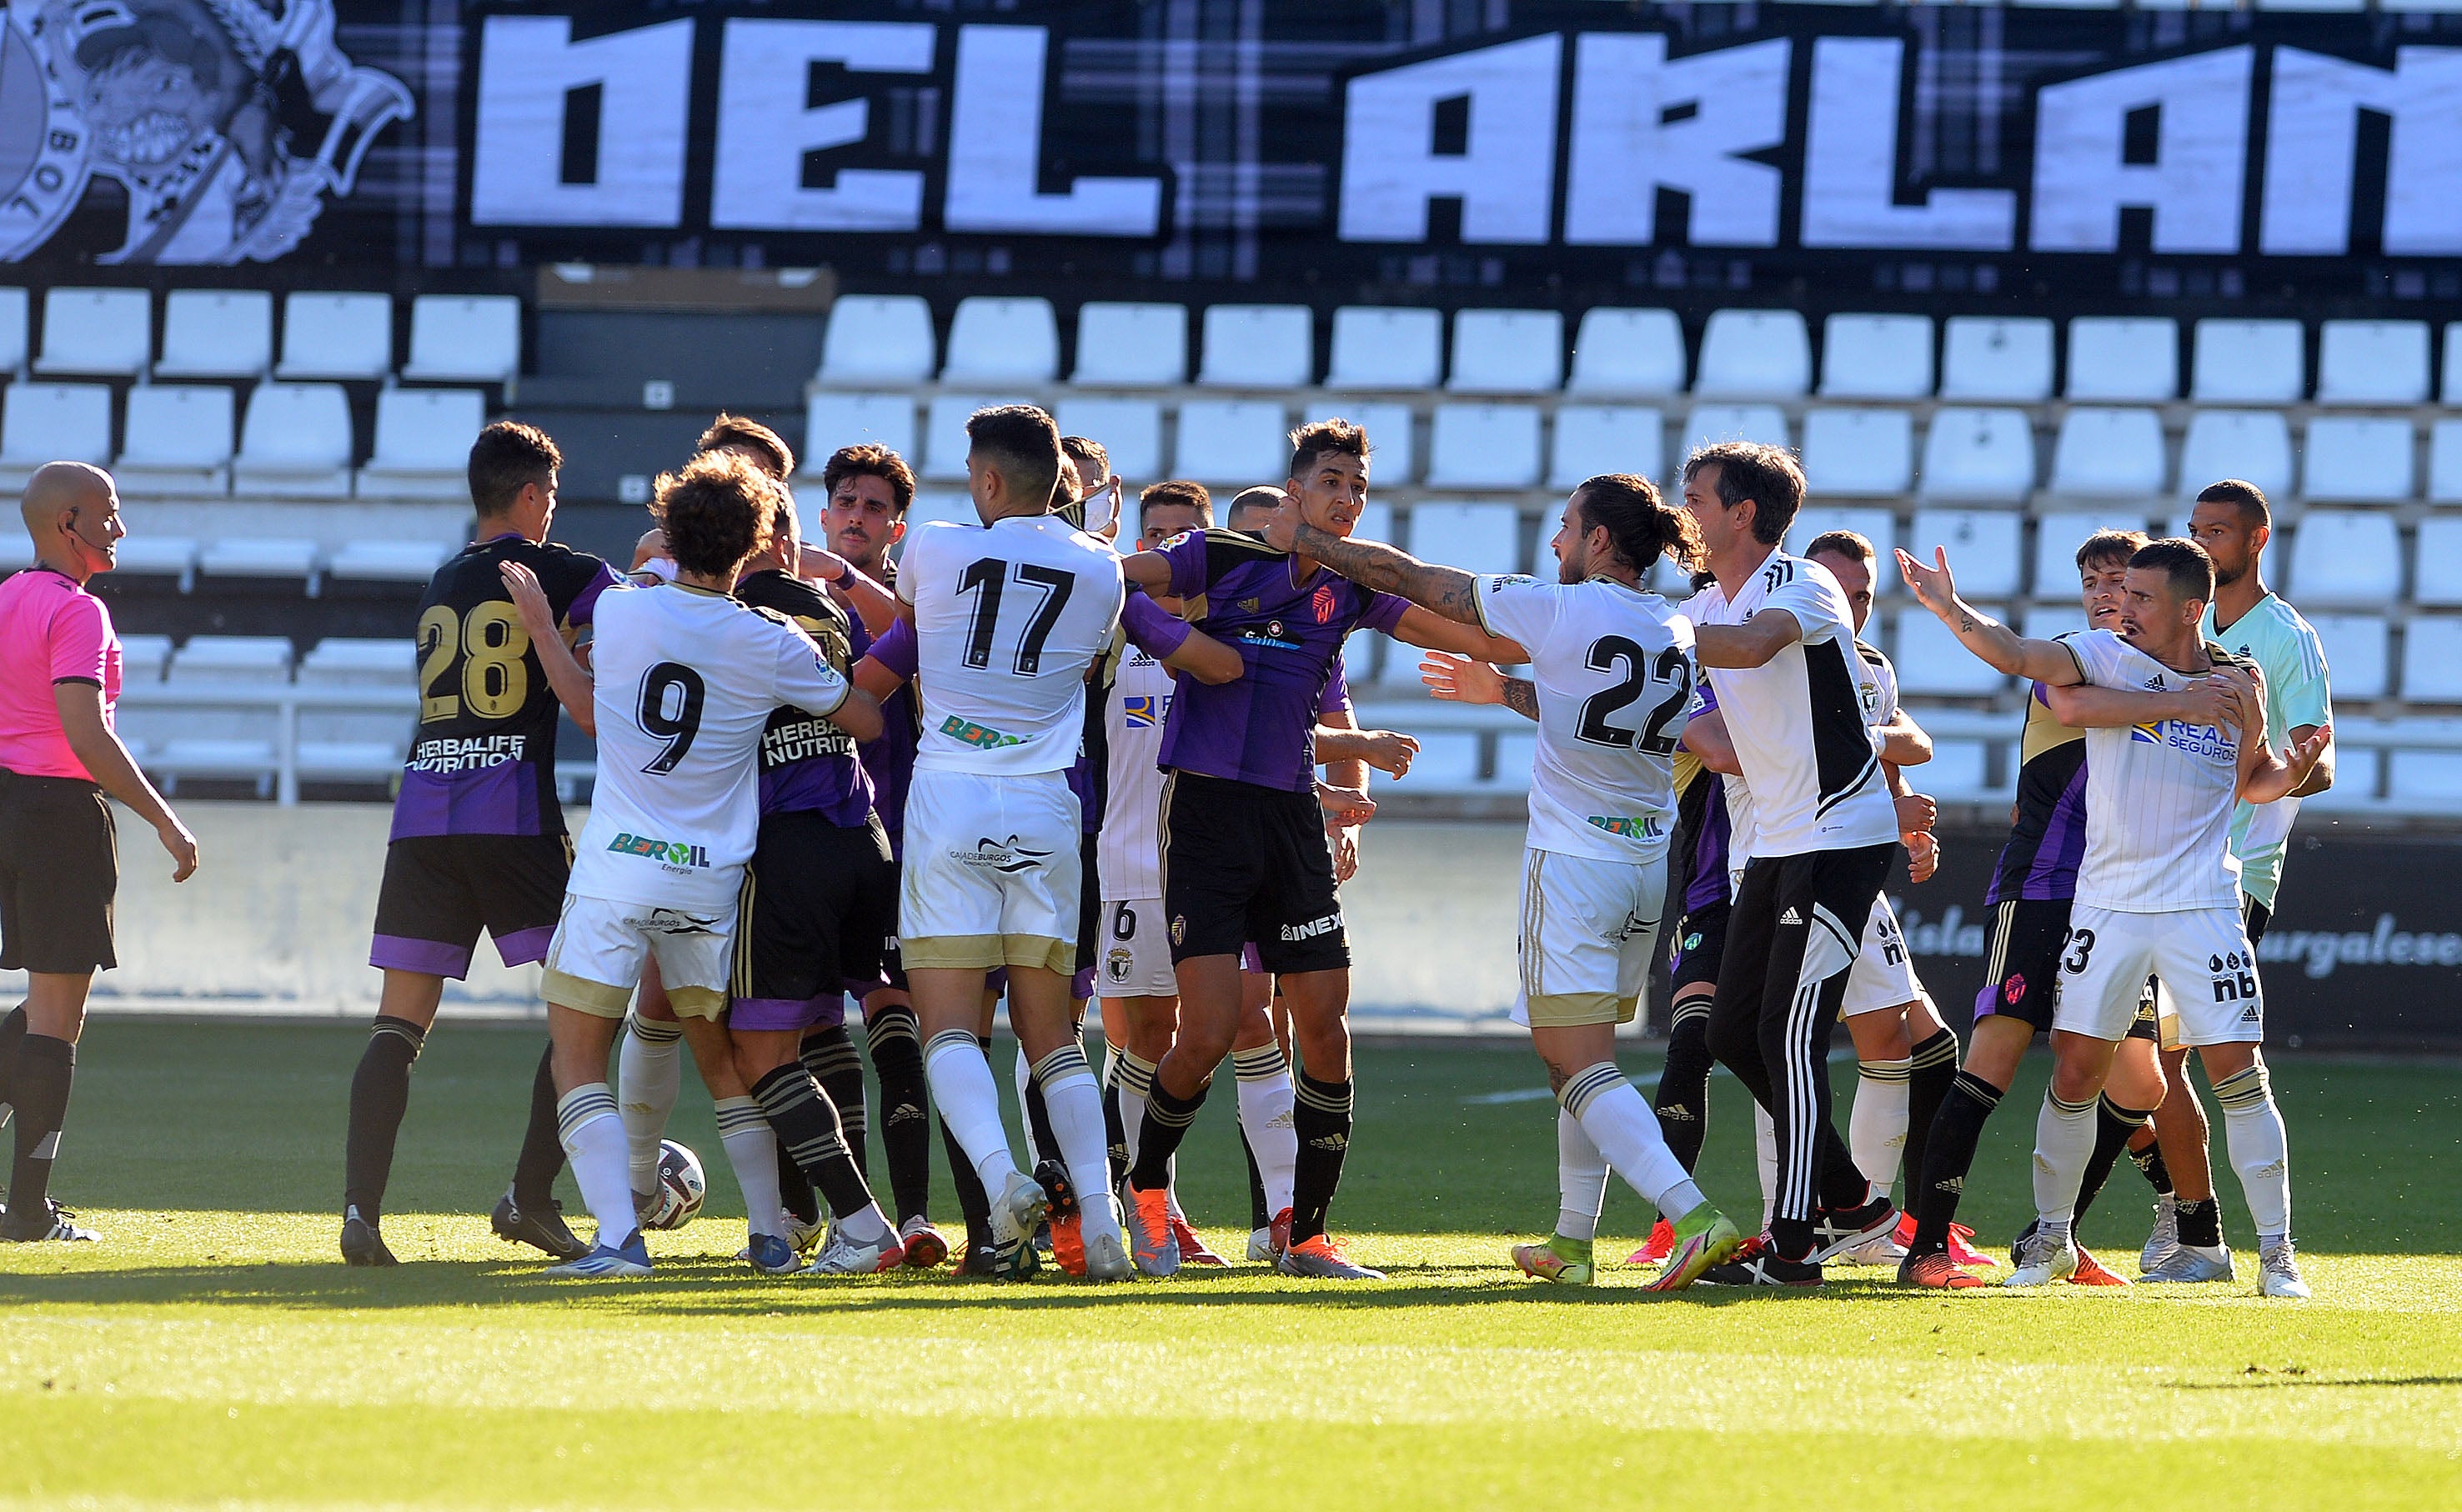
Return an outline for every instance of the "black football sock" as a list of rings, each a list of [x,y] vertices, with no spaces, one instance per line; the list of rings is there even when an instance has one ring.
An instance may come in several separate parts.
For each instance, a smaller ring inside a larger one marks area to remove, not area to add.
[[[1901,1166],[1907,1184],[1906,1209],[1911,1211],[1915,1202],[1915,1191],[1928,1156],[1930,1134],[1940,1109],[1957,1075],[1959,1045],[1954,1033],[1945,1028],[1911,1048],[1909,1077],[1909,1121]]]
[[[1954,1075],[1929,1134],[1917,1189],[1911,1196],[1918,1221],[1909,1248],[1910,1257],[1945,1252],[1965,1180],[1976,1156],[1982,1130],[2003,1094],[1979,1076],[1960,1069]]]
[[[1295,1244],[1326,1233],[1329,1205],[1339,1185],[1353,1120],[1353,1087],[1351,1082],[1330,1083],[1318,1080],[1302,1069],[1295,1078],[1294,1122],[1298,1147],[1294,1175],[1294,1214],[1289,1242]]]
[[[558,1096],[552,1076],[551,1047],[542,1052],[534,1076],[529,1119],[511,1184],[515,1206],[545,1212],[552,1211],[553,1186],[566,1162],[557,1112]]]
[[[802,1224],[810,1225],[818,1221],[818,1204],[813,1189],[783,1140],[774,1141],[777,1154],[777,1168],[782,1201],[789,1215]]]
[[[787,1148],[814,1188],[826,1199],[832,1216],[843,1219],[872,1207],[872,1193],[853,1162],[834,1109],[801,1062],[773,1069],[759,1079],[751,1091],[780,1143]]]
[[[1695,1170],[1706,1133],[1708,1081],[1715,1063],[1707,1043],[1711,996],[1697,993],[1675,1002],[1666,1057],[1653,1106],[1666,1144],[1688,1172]]]
[[[833,1107],[847,1149],[857,1172],[869,1180],[866,1091],[861,1058],[847,1029],[841,1025],[804,1037],[799,1048],[800,1060]]]
[[[2072,1236],[2102,1188],[2129,1139],[2150,1117],[2150,1112],[2119,1107],[2106,1093],[2098,1101],[2096,1141],[2084,1169],[2072,1216],[2071,1228]]]
[[[1115,1055],[1101,1087],[1101,1103],[1105,1123],[1108,1171],[1112,1186],[1115,1190],[1126,1180],[1128,1165],[1125,1130],[1118,1099]]]
[[[2149,1138],[2141,1150],[2133,1139],[2127,1153],[2156,1193],[2162,1196],[2172,1196],[2173,1187],[2157,1140]]]
[[[967,1250],[969,1254],[992,1244],[993,1239],[989,1219],[989,1202],[981,1181],[961,1145],[943,1120],[936,1120],[939,1124],[950,1166],[952,1182],[967,1235]]]
[[[2184,1245],[2210,1248],[2221,1246],[2219,1199],[2211,1198],[2202,1201],[2179,1201],[2176,1210],[2179,1242]]]
[[[76,1049],[71,1041],[29,1032],[21,1042],[13,1088],[16,1129],[15,1150],[8,1200],[9,1228],[19,1233],[33,1233],[49,1227],[50,1215],[46,1200],[49,1181],[72,1089]]]
[[[25,1004],[21,1003],[8,1014],[0,1017],[0,1111],[11,1106],[11,1084],[13,1077],[18,1049],[27,1032],[28,1019]]]
[[[901,1223],[929,1214],[931,1123],[927,1103],[927,1082],[915,1013],[911,1007],[894,1004],[880,1009],[867,1024],[867,1047],[878,1083],[882,1113],[880,1129],[896,1216]]]
[[[346,1143],[344,1205],[371,1225],[378,1223],[400,1125],[407,1110],[412,1069],[423,1047],[424,1029],[406,1019],[381,1015],[376,1018],[351,1087]]]
[[[1052,1129],[1040,1077],[1029,1072],[1022,1102],[1032,1152],[1037,1165],[1058,1163],[1065,1167],[1065,1160]]]
[[[1267,1200],[1261,1171],[1243,1127],[1241,1131],[1241,1141],[1246,1167],[1251,1203],[1251,1232],[1269,1227],[1272,1218],[1267,1207]]]
[[[1210,1089],[1210,1081],[1199,1086],[1192,1096],[1184,1099],[1169,1091],[1157,1077],[1150,1089],[1140,1130],[1137,1155],[1131,1167],[1129,1179],[1133,1190],[1147,1191],[1169,1187],[1173,1156],[1203,1103]]]

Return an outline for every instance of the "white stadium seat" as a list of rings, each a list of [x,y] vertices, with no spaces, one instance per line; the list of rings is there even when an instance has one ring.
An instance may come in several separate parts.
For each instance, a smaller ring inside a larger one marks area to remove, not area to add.
[[[2192,497],[2212,483],[2228,477],[2253,482],[2271,498],[2286,498],[2292,490],[2293,471],[2290,435],[2284,416],[2278,410],[2210,410],[2194,413],[2185,434],[2176,486],[2183,497]]]
[[[286,496],[348,497],[354,439],[348,401],[339,384],[266,382],[257,385],[248,400],[243,423],[241,444],[233,469],[233,492]]]
[[[234,452],[235,409],[232,390],[222,386],[141,385],[131,389],[127,398],[122,449],[113,471],[120,492],[129,495],[219,495],[227,492],[227,468]]]
[[[956,383],[1035,384],[1051,382],[1058,374],[1059,351],[1057,324],[1050,302],[1041,297],[969,296],[959,301],[950,327],[941,381]]]
[[[346,543],[333,555],[325,570],[326,578],[368,582],[425,584],[452,552],[453,549],[438,541],[378,539],[360,539]]]
[[[1791,443],[1784,413],[1777,404],[1696,404],[1686,418],[1684,450],[1687,454],[1704,445],[1725,441],[1747,441],[1783,446]]]
[[[2301,495],[2309,501],[2401,504],[2415,494],[2415,436],[2408,420],[2386,418],[2328,417],[2313,420],[2307,427]]]
[[[116,553],[112,583],[115,587],[140,576],[169,579],[184,593],[192,585],[198,551],[197,542],[191,538],[147,533],[123,538]]]
[[[18,383],[11,383],[0,398],[0,486],[21,488],[32,471],[51,460],[78,461],[103,466],[111,460],[111,390],[100,384]]]
[[[1790,310],[1721,310],[1712,313],[1705,326],[1694,393],[1704,398],[1791,398],[1803,395],[1810,387],[1811,368],[1808,335],[1803,313]]]
[[[1953,316],[1945,323],[1940,397],[1945,400],[2033,402],[2047,399],[2052,394],[2054,371],[2053,322],[2041,317]]]
[[[190,637],[172,656],[167,680],[174,684],[205,682],[289,683],[293,650],[288,638],[280,637],[200,635]]]
[[[1464,310],[1456,314],[1449,388],[1459,393],[1529,394],[1553,391],[1564,381],[1564,316],[1556,311]]]
[[[1436,310],[1412,307],[1343,306],[1333,312],[1330,362],[1324,385],[1327,389],[1392,391],[1436,388],[1441,373],[1442,313]]]
[[[1053,417],[1062,434],[1088,437],[1103,444],[1109,456],[1112,471],[1125,481],[1126,497],[1133,501],[1136,488],[1162,476],[1161,406],[1155,400],[1122,398],[1099,398],[1070,395],[1058,400]]]
[[[0,374],[16,373],[26,366],[29,353],[30,296],[27,289],[0,287]]]
[[[390,297],[378,293],[295,292],[285,297],[280,362],[274,375],[281,379],[373,379],[384,378],[393,368],[393,311]]]
[[[2078,603],[2082,581],[2075,557],[2080,547],[2092,535],[2106,530],[2145,531],[2148,522],[2144,510],[2109,509],[2047,513],[2039,518],[2031,594],[2034,599]]]
[[[1434,415],[1427,484],[1433,487],[1527,487],[1538,482],[1541,465],[1540,410],[1528,405],[1471,403],[1438,404]]]
[[[296,663],[299,683],[331,686],[408,685],[414,677],[418,658],[416,643],[408,637],[365,638],[334,637],[319,641]]]
[[[2200,402],[2289,404],[2298,402],[2305,393],[2304,334],[2301,323],[2292,319],[2201,319],[2194,324],[2192,398]]]
[[[1499,733],[1496,740],[1494,774],[1481,785],[1496,791],[1526,792],[1532,785],[1537,741],[1536,735],[1508,731]]]
[[[909,460],[917,456],[916,403],[911,394],[814,390],[807,398],[807,428],[800,462],[804,471],[816,477],[833,452],[845,446],[862,443],[880,443]]]
[[[973,526],[983,523],[969,495],[966,491],[918,490],[907,515],[908,536],[923,524],[941,521]]]
[[[145,369],[152,356],[151,298],[145,291],[121,289],[53,288],[45,293],[42,352],[32,366],[35,373],[123,377],[133,377]]]
[[[2083,609],[2076,604],[2039,604],[2026,607],[2021,616],[2020,634],[2029,638],[2054,638],[2061,635],[2084,631],[2089,626]]]
[[[2462,572],[2455,569],[2462,561],[2462,517],[2431,516],[2419,522],[2414,560],[2419,565],[2411,596],[2415,603],[2438,607],[2462,607]]]
[[[2449,801],[2462,799],[2462,752],[2444,750],[2396,750],[2390,753],[2387,771],[2388,797],[2397,800],[2432,800]]]
[[[1896,617],[1897,639],[1893,660],[1903,694],[1953,697],[1987,697],[1999,691],[2008,680],[1966,649],[1948,627],[1927,611],[1918,608],[1902,611]]]
[[[1554,489],[1569,489],[1589,477],[1610,473],[1631,473],[1656,481],[1664,464],[1665,420],[1659,411],[1652,408],[1565,405],[1555,412],[1552,451],[1546,486]]]
[[[1180,407],[1173,475],[1215,486],[1248,486],[1280,484],[1288,476],[1287,414],[1280,402],[1269,400],[1193,400]]]
[[[1825,323],[1820,393],[1827,398],[1916,399],[1930,396],[1933,386],[1933,323],[1929,316],[1890,314],[1831,314]]]
[[[831,305],[818,380],[831,385],[879,386],[929,382],[937,367],[937,349],[930,309],[923,297],[913,295],[841,295]]]
[[[2325,657],[2331,688],[2337,702],[2377,700],[2389,692],[2388,625],[2381,614],[2313,614],[2305,616],[2317,633]]]
[[[152,368],[154,378],[252,378],[264,376],[272,367],[272,294],[263,291],[184,290],[171,292],[165,297],[162,356]]]
[[[2070,320],[2065,397],[2073,400],[2170,400],[2178,396],[2178,335],[2176,322],[2169,318],[2083,316]]]
[[[1671,310],[1595,307],[1585,313],[1577,329],[1567,390],[1587,395],[1673,395],[1685,387],[1686,356],[1681,324]]]
[[[1354,525],[1352,534],[1353,538],[1393,545],[1398,539],[1392,506],[1372,501],[1364,506]]]
[[[2334,757],[2333,785],[2323,792],[2301,799],[2303,810],[2312,808],[2323,810],[2365,809],[2378,802],[2385,763],[2383,750],[2339,743]]]
[[[2403,320],[2328,320],[2322,323],[2316,402],[2328,405],[2412,405],[2426,402],[2430,396],[2430,332],[2427,322]]]
[[[1987,791],[1987,745],[1981,741],[1944,740],[1935,742],[1932,760],[1910,771],[1909,780],[1913,789],[1935,797],[1967,794],[1979,794]]]
[[[1165,303],[1088,302],[1079,309],[1073,383],[1108,387],[1163,387],[1184,383],[1187,374],[1188,312],[1183,305]]]
[[[2056,439],[2050,492],[2063,496],[2150,497],[2163,493],[2166,478],[2164,438],[2158,414],[2152,409],[2075,408],[2064,414]]]
[[[413,300],[409,357],[400,376],[409,380],[455,382],[509,382],[519,375],[521,361],[521,308],[519,299],[507,295],[464,295],[421,294]]]
[[[1306,421],[1341,418],[1359,425],[1368,431],[1371,446],[1371,488],[1406,485],[1416,478],[1417,450],[1415,439],[1415,420],[1412,404],[1394,400],[1366,401],[1354,400],[1322,401],[1305,411]],[[1280,477],[1262,481],[1281,483]]]
[[[1420,502],[1410,509],[1408,551],[1422,560],[1460,568],[1479,574],[1509,574],[1522,572],[1520,514],[1512,506],[1498,504],[1443,504]]]
[[[2033,489],[2037,473],[2033,427],[2025,412],[2017,409],[1944,407],[1934,413],[1926,439],[1919,487],[1923,497],[1946,500],[1991,502],[2021,500]]]
[[[2291,545],[2288,592],[2302,604],[2388,605],[2400,595],[2403,559],[2393,517],[2386,512],[2311,508],[2299,519]]]
[[[380,392],[377,400],[372,456],[356,476],[356,491],[359,498],[459,501],[467,499],[468,450],[486,421],[484,392],[465,388],[411,389],[395,388]]]
[[[389,781],[400,771],[410,734],[410,715],[371,711],[334,711],[301,709],[296,722],[295,774],[305,781],[378,783]]]
[[[2005,510],[1923,508],[1914,513],[1909,537],[1911,553],[1929,565],[1934,547],[1947,547],[1960,592],[1991,599],[2012,598],[2021,591],[2020,572],[2024,559],[2021,542],[2023,522],[2016,512]]]
[[[1398,780],[1404,790],[1429,794],[1458,793],[1471,790],[1479,785],[1479,735],[1469,731],[1436,731],[1419,735],[1420,749],[1407,776]]]
[[[160,683],[173,648],[171,637],[154,634],[121,635],[123,683]],[[406,653],[416,650],[406,638],[400,642]]]
[[[972,443],[965,429],[968,419],[980,409],[1016,403],[1024,400],[983,394],[942,394],[935,396],[928,406],[924,443],[924,461],[918,476],[930,481],[962,483],[966,478],[965,459]]]
[[[1314,375],[1313,313],[1308,307],[1285,305],[1212,305],[1204,313],[1199,383],[1211,386],[1285,389],[1308,386]]]
[[[1911,414],[1902,409],[1816,407],[1805,412],[1802,461],[1808,491],[1815,496],[1873,497],[1899,495],[1908,490],[1913,468]]]
[[[2438,391],[2443,403],[2450,407],[2462,405],[2462,320],[2446,324],[2443,332],[2441,378]]]
[[[2419,616],[2411,619],[2406,626],[2401,696],[2410,702],[2462,703],[2462,616]]]
[[[2444,419],[2434,422],[2430,432],[2429,499],[2432,503],[2462,503],[2462,419]]]
[[[1889,594],[1898,581],[1892,548],[1897,544],[1894,517],[1888,508],[1849,508],[1817,505],[1800,508],[1785,536],[1785,549],[1791,552],[1803,555],[1818,536],[1832,530],[1849,530],[1863,536],[1875,548],[1874,589],[1876,595]]]
[[[303,593],[315,573],[317,545],[312,540],[283,537],[225,537],[201,550],[197,571],[201,580],[225,579],[300,584]]]

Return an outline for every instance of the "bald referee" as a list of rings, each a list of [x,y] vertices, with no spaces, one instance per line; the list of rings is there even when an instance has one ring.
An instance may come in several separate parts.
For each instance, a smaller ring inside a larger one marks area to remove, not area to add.
[[[113,730],[113,709],[121,685],[121,647],[106,607],[86,589],[91,577],[115,566],[117,544],[126,533],[111,476],[83,463],[52,463],[35,471],[22,496],[23,520],[35,549],[36,564],[0,583],[0,967],[29,972],[28,1000],[0,1021],[0,1118],[13,1107],[18,1130],[0,1242],[95,1241],[47,1193],[67,1106],[87,998],[96,971],[114,967],[113,908],[118,877],[116,829],[103,795],[117,797],[154,827],[182,882],[197,869],[197,842],[138,768]]]

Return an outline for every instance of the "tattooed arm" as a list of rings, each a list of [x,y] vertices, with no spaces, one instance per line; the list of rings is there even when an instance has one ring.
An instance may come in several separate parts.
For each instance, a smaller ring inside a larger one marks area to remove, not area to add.
[[[1949,626],[1967,649],[1997,671],[2043,682],[2048,687],[2067,686],[2087,680],[2074,654],[2054,640],[2024,637],[1966,602],[1957,594],[1944,549],[1936,549],[1934,564],[1923,564],[1902,549],[1896,552],[1901,574],[1919,602]]]

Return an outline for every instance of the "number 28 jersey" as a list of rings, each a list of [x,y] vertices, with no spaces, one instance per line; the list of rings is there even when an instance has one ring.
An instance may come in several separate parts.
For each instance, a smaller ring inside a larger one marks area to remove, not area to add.
[[[934,521],[910,531],[897,576],[897,593],[912,607],[918,650],[917,685],[923,716],[915,767],[1006,776],[1068,770],[1076,761],[1084,735],[1087,673],[1110,643],[1123,606],[1123,577],[1117,555],[1056,516],[1006,516],[986,527]]]
[[[1537,851],[1648,865],[1664,858],[1674,823],[1673,755],[1683,732],[1695,682],[1693,626],[1660,596],[1601,576],[1577,584],[1544,584],[1523,575],[1478,578],[1474,602],[1485,629],[1528,650],[1541,716],[1529,805],[1528,847]]]
[[[784,703],[825,717],[845,702],[849,684],[784,616],[702,589],[674,584],[605,594],[598,605],[594,664],[598,772],[591,813],[578,842],[569,888],[573,895],[637,905],[698,911],[723,910],[734,900],[760,828],[757,755],[772,712]]]

